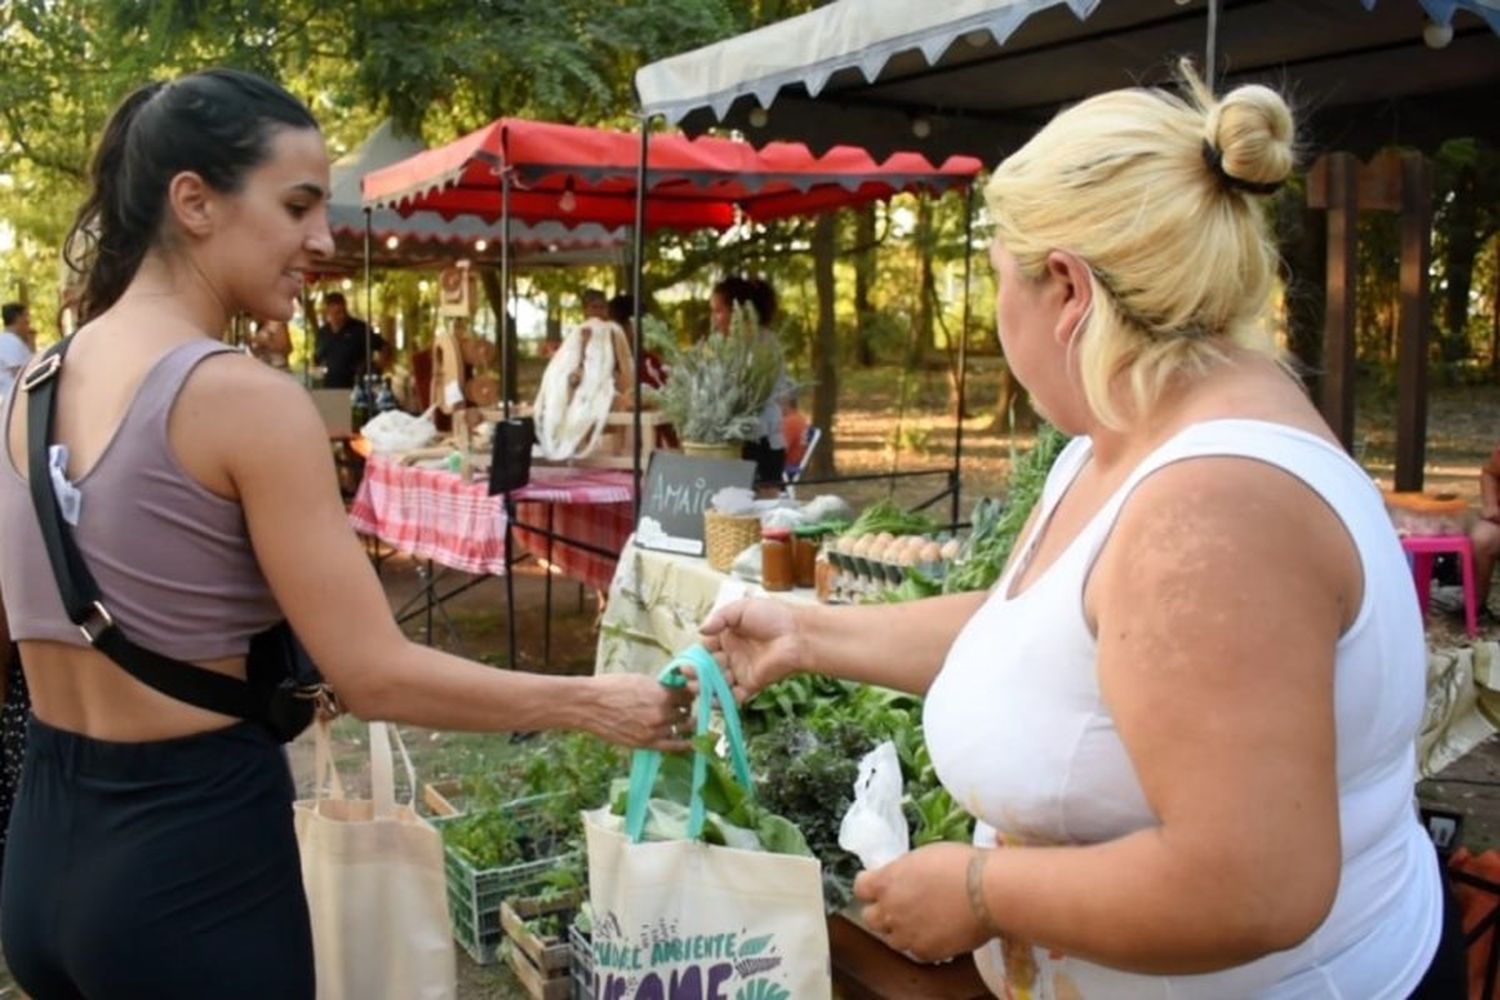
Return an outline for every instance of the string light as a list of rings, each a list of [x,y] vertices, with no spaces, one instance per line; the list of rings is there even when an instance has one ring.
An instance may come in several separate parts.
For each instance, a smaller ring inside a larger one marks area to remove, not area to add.
[[[763,107],[757,106],[750,111],[748,117],[748,121],[751,126],[755,128],[763,128],[768,124],[769,118],[769,112]]]
[[[385,242],[385,246],[390,250],[396,250],[399,245],[399,238],[395,235],[390,235]]]
[[[476,253],[482,253],[486,251],[488,244],[486,240],[482,238],[476,240],[474,247]]]

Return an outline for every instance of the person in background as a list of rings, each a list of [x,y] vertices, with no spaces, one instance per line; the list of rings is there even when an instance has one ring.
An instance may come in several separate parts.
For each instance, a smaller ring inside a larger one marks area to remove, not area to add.
[[[252,356],[278,370],[288,370],[292,346],[287,324],[279,320],[263,320],[258,322],[248,338],[248,344]]]
[[[244,682],[251,639],[286,620],[349,712],[361,718],[464,731],[580,730],[625,745],[687,750],[689,697],[640,675],[561,677],[499,669],[412,642],[404,635],[340,500],[322,418],[304,387],[221,343],[220,335],[240,313],[286,321],[308,273],[323,267],[334,246],[329,226],[330,163],[323,136],[307,107],[273,82],[242,70],[214,69],[135,89],[112,113],[97,146],[74,231],[93,234],[75,268],[86,275],[78,328],[55,378],[55,441],[71,452],[63,475],[78,493],[77,547],[103,594],[95,635],[115,630],[138,645],[197,669]],[[35,705],[0,890],[0,938],[9,970],[26,993],[39,998],[130,997],[158,1000],[314,1000],[312,935],[293,822],[295,790],[284,747],[262,721],[211,711],[143,683],[80,633],[63,606],[28,485],[28,411],[13,396],[6,417],[6,458],[15,468],[0,479],[0,583],[12,635],[21,647]],[[394,942],[367,941],[372,956]]]
[[[323,302],[325,322],[317,328],[314,362],[325,369],[323,384],[325,388],[352,388],[357,377],[365,372],[367,322],[349,314],[346,298],[341,292],[334,291],[324,296]],[[373,370],[378,373],[383,367],[383,353],[386,347],[385,341],[378,333],[370,332],[369,341]]]
[[[632,348],[641,352],[641,379],[643,386],[651,388],[660,388],[666,381],[666,368],[661,358],[644,343],[638,343],[634,326],[634,298],[627,294],[619,294],[608,301],[608,317],[623,329]]]
[[[3,605],[0,605],[0,706],[0,780],[0,870],[2,870],[10,816],[18,786],[25,752],[27,719],[30,713],[30,701],[18,648],[12,640]],[[32,357],[35,345],[28,307],[17,301],[0,306],[0,383],[0,404],[4,404],[15,389],[18,377]]]
[[[0,331],[0,401],[8,396],[9,392],[20,372],[30,360],[35,348],[33,330],[28,306],[18,302],[9,302],[0,307],[0,318],[3,322],[3,327]]]
[[[1265,200],[1292,175],[1294,121],[1281,95],[1262,85],[1239,86],[1220,99],[1185,65],[1185,94],[1142,88],[1100,93],[1064,110],[994,170],[984,192],[992,224],[998,334],[1006,360],[1045,418],[1070,437],[993,590],[856,608],[746,598],[714,613],[702,628],[743,697],[803,671],[924,695],[924,739],[940,782],[977,819],[972,844],[927,844],[858,876],[863,921],[892,948],[932,961],[971,951],[992,992],[1003,997],[1431,1000],[1465,996],[1464,931],[1433,843],[1416,815],[1417,743],[1427,700],[1425,635],[1404,554],[1378,489],[1344,450],[1279,355],[1270,309],[1279,266]]]
[[[1481,468],[1479,476],[1480,492],[1480,513],[1469,530],[1474,552],[1474,564],[1477,604],[1481,618],[1492,621],[1495,616],[1489,611],[1488,602],[1495,567],[1500,558],[1500,445],[1497,445]]]
[[[777,317],[778,299],[772,286],[767,281],[731,275],[717,283],[710,293],[710,316],[714,332],[727,333],[730,329],[733,306],[749,303],[755,312],[761,336],[776,341],[777,336],[772,325]],[[744,445],[743,458],[756,463],[756,483],[761,484],[780,484],[787,461],[787,444],[782,428],[781,400],[793,388],[784,368],[777,380],[777,388],[762,410],[759,439]]]

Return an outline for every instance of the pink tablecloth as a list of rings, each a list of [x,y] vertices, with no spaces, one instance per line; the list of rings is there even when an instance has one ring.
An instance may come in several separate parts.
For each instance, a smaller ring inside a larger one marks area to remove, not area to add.
[[[505,574],[505,515],[502,497],[488,495],[485,482],[466,483],[455,473],[402,465],[386,456],[371,456],[349,514],[354,530],[374,537],[399,550],[467,573]],[[530,485],[516,492],[518,522],[546,529],[548,504],[554,507],[553,532],[618,554],[631,530],[632,478],[629,472],[606,470],[535,468]],[[614,560],[555,541],[551,562],[562,572],[599,589],[607,589],[615,569]],[[517,545],[539,556],[546,555],[547,538],[519,528],[514,534]]]

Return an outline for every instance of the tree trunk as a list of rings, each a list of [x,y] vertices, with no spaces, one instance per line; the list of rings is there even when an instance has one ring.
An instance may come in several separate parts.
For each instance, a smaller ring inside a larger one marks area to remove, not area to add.
[[[546,329],[545,336],[546,341],[550,348],[555,349],[562,341],[562,296],[558,293],[548,293],[547,298]]]
[[[854,299],[857,358],[860,367],[870,367],[876,362],[872,338],[874,333],[873,312],[870,303],[870,293],[875,273],[875,203],[854,210],[855,218]]]
[[[504,357],[500,359],[502,375],[502,389],[503,397],[514,401],[518,398],[518,360],[517,337],[512,323]],[[480,279],[496,320],[497,339],[506,308],[504,291],[501,286],[499,270],[490,266],[480,269]]]
[[[838,392],[837,347],[835,316],[835,295],[836,219],[834,213],[828,212],[817,217],[812,239],[814,262],[814,277],[817,295],[817,325],[813,348],[813,364],[816,383],[813,393],[811,423],[822,430],[823,439],[811,457],[807,475],[812,479],[835,475],[833,424],[836,413]]]
[[[1302,366],[1304,380],[1313,399],[1319,398],[1319,374],[1322,358],[1326,288],[1326,257],[1327,227],[1324,212],[1307,208],[1304,196],[1299,191],[1277,200],[1275,219],[1280,254],[1285,266],[1286,315],[1289,350]]]
[[[1491,354],[1490,358],[1492,375],[1500,379],[1500,236],[1496,236],[1494,271],[1494,278],[1491,305],[1492,328],[1491,339]]]
[[[1452,199],[1444,215],[1446,234],[1445,274],[1447,285],[1444,295],[1444,321],[1445,331],[1443,353],[1444,360],[1457,361],[1468,357],[1471,351],[1467,335],[1467,324],[1474,266],[1479,248],[1478,231],[1477,178],[1474,166],[1466,166],[1460,171],[1452,193]]]
[[[932,262],[933,248],[933,219],[930,199],[923,198],[918,201],[917,217],[914,238],[919,257],[918,305],[914,321],[915,325],[908,359],[908,368],[915,370],[923,368],[933,344],[933,304],[935,296],[935,286]]]
[[[1008,433],[1013,430],[1027,432],[1035,430],[1038,420],[1027,393],[1010,370],[1009,364],[1002,365],[997,410],[991,429],[1001,433]]]

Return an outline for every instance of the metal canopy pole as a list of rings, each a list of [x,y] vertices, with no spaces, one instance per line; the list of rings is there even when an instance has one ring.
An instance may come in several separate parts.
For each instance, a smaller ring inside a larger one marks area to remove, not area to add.
[[[972,183],[966,187],[965,198],[963,297],[961,327],[961,337],[958,352],[958,369],[957,402],[952,503],[951,508],[952,520],[955,524],[959,522],[961,502],[961,464],[963,449],[964,421],[966,405],[966,384],[967,350],[971,319],[972,242],[973,234],[974,192]]]
[[[501,177],[502,210],[501,223],[501,293],[499,307],[499,353],[501,368],[502,411],[507,433],[514,430],[508,426],[511,417],[511,394],[508,390],[513,374],[514,360],[511,355],[510,303],[511,181],[509,168],[502,168]],[[507,668],[519,669],[517,655],[517,625],[515,611],[514,576],[515,561],[513,556],[516,507],[511,490],[506,490],[503,499],[505,517],[504,552],[507,619]]]
[[[1206,74],[1205,81],[1212,93],[1215,87],[1217,61],[1219,8],[1220,4],[1219,0],[1208,0],[1207,25],[1207,35],[1205,45],[1205,64]]]
[[[509,168],[502,170],[501,181],[502,188],[501,247],[501,295],[499,323],[500,338],[499,351],[502,383],[501,388],[503,416],[508,421],[511,417],[511,394],[509,390],[516,377],[512,369],[515,360],[512,356],[511,345],[514,334],[510,327],[511,271],[511,180]]]
[[[632,264],[633,331],[632,346],[635,370],[633,404],[634,437],[633,450],[633,525],[639,522],[643,484],[641,464],[642,448],[642,390],[644,362],[642,318],[643,312],[643,268],[647,171],[651,125],[654,115],[642,112],[641,130],[636,182]]]
[[[372,296],[372,209],[367,206],[363,209],[365,221],[364,242],[363,250],[366,309],[365,362],[363,375],[366,379],[373,369],[372,325],[373,321]]]

